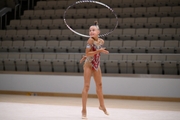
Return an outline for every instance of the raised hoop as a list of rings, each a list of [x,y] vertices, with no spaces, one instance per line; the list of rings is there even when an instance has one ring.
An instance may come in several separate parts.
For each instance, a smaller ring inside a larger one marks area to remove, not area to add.
[[[74,6],[81,3],[93,3],[101,5],[105,7],[111,11],[112,13],[112,15],[113,13],[116,19],[116,23],[114,28],[108,32],[104,34],[100,34],[99,37],[103,37],[109,35],[110,34],[117,28],[118,24],[118,18],[116,14],[112,8],[111,8],[107,5],[103,3],[97,1],[91,0],[80,0],[74,3],[68,7],[66,9],[64,12],[63,18],[64,20],[65,25],[73,32],[78,35],[82,36],[83,37],[91,37],[88,35],[82,34],[72,29],[67,23],[65,18],[66,16],[66,14],[68,10],[69,9]]]

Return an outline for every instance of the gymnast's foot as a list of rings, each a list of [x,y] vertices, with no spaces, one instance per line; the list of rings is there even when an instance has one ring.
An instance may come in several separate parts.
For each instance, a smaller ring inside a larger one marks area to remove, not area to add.
[[[87,111],[82,110],[82,119],[87,119],[86,112]]]
[[[105,113],[103,114],[109,115],[109,114],[106,109],[107,108],[104,108],[100,106],[99,105],[99,109],[103,111]]]

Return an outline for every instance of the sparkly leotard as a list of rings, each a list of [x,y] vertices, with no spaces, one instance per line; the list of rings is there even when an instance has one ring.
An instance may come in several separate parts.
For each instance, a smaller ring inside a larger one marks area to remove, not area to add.
[[[92,56],[87,57],[85,61],[85,64],[90,63],[91,63],[92,69],[97,70],[98,70],[98,68],[100,64],[100,53],[95,54],[92,58]],[[94,40],[92,45],[88,44],[87,44],[86,48],[91,48],[92,51],[95,51],[101,48],[103,43],[101,39],[99,39],[96,41]]]

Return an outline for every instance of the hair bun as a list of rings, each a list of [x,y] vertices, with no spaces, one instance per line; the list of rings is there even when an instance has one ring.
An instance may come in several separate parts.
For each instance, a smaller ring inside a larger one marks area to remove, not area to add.
[[[98,25],[98,21],[94,21],[94,25]]]

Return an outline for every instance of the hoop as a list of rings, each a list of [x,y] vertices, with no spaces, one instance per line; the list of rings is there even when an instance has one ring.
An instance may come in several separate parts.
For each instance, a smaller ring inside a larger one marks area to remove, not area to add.
[[[66,16],[66,14],[68,10],[69,9],[77,4],[84,3],[93,3],[98,4],[105,7],[111,11],[112,13],[112,15],[113,13],[116,19],[116,23],[114,28],[108,32],[104,34],[100,34],[99,37],[103,37],[109,35],[110,34],[117,28],[118,24],[118,18],[116,14],[112,8],[111,8],[107,5],[103,3],[97,1],[91,0],[80,0],[74,3],[68,7],[66,9],[64,12],[63,18],[64,20],[65,25],[73,32],[78,35],[82,36],[83,37],[91,37],[89,35],[85,35],[78,32],[72,29],[67,23],[65,18]]]

